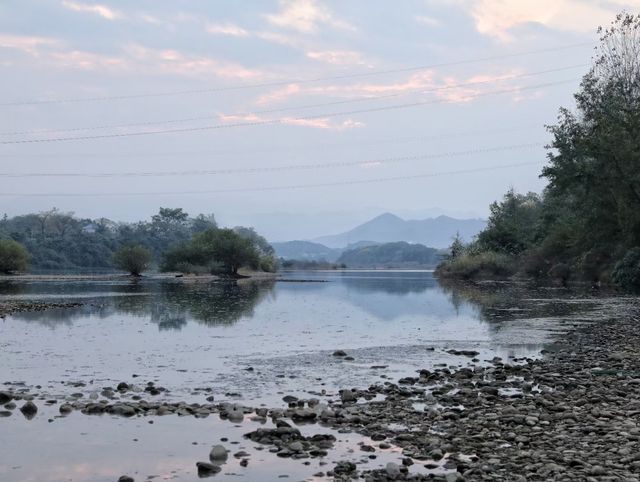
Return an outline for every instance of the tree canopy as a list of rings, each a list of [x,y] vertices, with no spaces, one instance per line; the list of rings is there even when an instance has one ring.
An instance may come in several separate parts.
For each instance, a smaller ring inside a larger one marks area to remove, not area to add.
[[[579,90],[575,95],[576,107],[574,111],[561,107],[557,124],[547,127],[553,138],[549,146],[548,161],[541,174],[549,181],[541,197],[533,193],[522,195],[510,190],[501,202],[492,204],[488,226],[467,249],[469,256],[485,253],[497,253],[512,257],[520,271],[530,275],[559,278],[565,281],[570,278],[580,278],[595,282],[612,280],[622,284],[636,284],[635,271],[640,272],[640,266],[630,266],[640,261],[637,254],[640,246],[640,17],[624,13],[617,16],[609,28],[599,30],[601,36],[592,67],[582,80]]]

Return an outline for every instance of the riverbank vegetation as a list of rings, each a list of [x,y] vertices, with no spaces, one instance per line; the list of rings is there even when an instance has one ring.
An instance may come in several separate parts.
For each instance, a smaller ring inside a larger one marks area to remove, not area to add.
[[[35,271],[122,270],[138,276],[145,271],[159,267],[198,273],[202,272],[213,273],[221,272],[236,274],[238,269],[245,266],[257,270],[275,271],[276,261],[270,244],[251,228],[241,227],[230,229],[219,229],[213,215],[200,215],[191,217],[180,208],[161,208],[150,220],[131,223],[118,223],[104,218],[96,219],[82,219],[54,208],[49,211],[12,217],[4,216],[0,222],[0,273]]]
[[[579,89],[575,96],[576,110],[560,109],[557,124],[548,127],[552,136],[548,156],[549,161],[540,174],[549,182],[542,194],[519,194],[511,189],[501,201],[492,204],[488,225],[471,244],[466,245],[454,239],[449,258],[440,265],[437,272],[441,277],[464,278],[500,278],[518,275],[540,279],[550,279],[565,283],[572,280],[583,280],[595,283],[617,283],[628,288],[640,289],[640,60],[640,16],[620,14],[609,29],[601,29],[601,37],[592,68],[583,78]]]

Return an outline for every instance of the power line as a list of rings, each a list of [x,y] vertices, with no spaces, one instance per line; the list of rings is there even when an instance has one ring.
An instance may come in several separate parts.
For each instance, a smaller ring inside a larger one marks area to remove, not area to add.
[[[587,64],[578,64],[569,66],[519,74],[514,74],[492,79],[465,82],[426,89],[422,88],[412,89],[407,91],[381,95],[346,99],[336,101],[278,108],[230,114],[232,116],[255,115],[290,111],[294,110],[341,105],[352,103],[367,102],[398,97],[415,93],[428,93],[444,91],[462,87],[466,87],[523,78],[576,69],[584,68]],[[216,117],[209,115],[204,116],[156,121],[150,121],[121,124],[110,124],[95,126],[68,128],[31,130],[4,132],[0,132],[3,136],[40,134],[66,132],[72,132],[107,129],[112,129],[190,122],[215,119]]]
[[[403,176],[385,177],[362,180],[355,180],[297,185],[287,185],[251,188],[243,188],[208,190],[179,191],[167,192],[126,192],[116,193],[112,192],[100,193],[14,193],[0,192],[0,196],[5,197],[92,197],[103,196],[107,197],[130,196],[163,196],[186,195],[215,194],[272,191],[314,188],[366,184],[417,179],[462,174],[485,172],[531,165],[540,165],[538,161],[489,166],[468,169],[436,172]]]
[[[288,145],[280,145],[258,146],[252,145],[253,149],[242,151],[230,148],[224,149],[189,151],[171,151],[132,153],[98,153],[94,152],[64,153],[11,154],[0,153],[0,158],[63,158],[67,159],[76,158],[104,157],[105,155],[110,158],[134,158],[190,156],[235,155],[298,150],[320,149],[344,146],[354,147],[374,145],[419,142],[476,136],[483,135],[514,132],[544,127],[542,123],[527,123],[506,128],[484,129],[443,133],[427,136],[414,136],[386,138],[371,140],[352,140],[336,142],[311,143]]]
[[[216,175],[227,174],[271,172],[277,172],[295,170],[306,170],[387,164],[398,163],[416,160],[447,158],[494,152],[509,151],[543,146],[545,143],[528,143],[502,146],[472,149],[461,151],[425,154],[360,161],[344,161],[309,164],[292,164],[280,166],[266,166],[250,168],[221,169],[213,170],[189,170],[181,171],[113,172],[91,173],[64,172],[60,173],[50,172],[12,173],[0,172],[0,177],[13,178],[56,177],[91,178],[140,177],[189,176]]]
[[[0,103],[0,107],[28,105],[108,101],[115,101],[131,99],[186,95],[221,92],[287,85],[293,83],[302,84],[336,80],[341,80],[407,72],[460,65],[504,59],[566,50],[587,46],[594,46],[593,42],[583,42],[562,46],[491,56],[417,66],[403,68],[382,70],[340,75],[302,79],[292,79],[225,87],[151,93],[138,93],[134,94],[60,99],[39,99],[19,101],[11,101]]]
[[[1,145],[72,141],[130,137],[177,133],[195,132],[242,127],[281,124],[299,121],[306,121],[333,117],[402,109],[433,104],[456,102],[448,99],[434,99],[426,101],[421,101],[355,110],[328,113],[292,118],[282,118],[221,124],[206,126],[178,128],[146,131],[79,136],[59,137],[35,139],[24,139],[4,141],[0,141]],[[486,92],[467,96],[468,100],[492,95],[496,95],[559,85],[575,82],[576,78],[567,80]]]

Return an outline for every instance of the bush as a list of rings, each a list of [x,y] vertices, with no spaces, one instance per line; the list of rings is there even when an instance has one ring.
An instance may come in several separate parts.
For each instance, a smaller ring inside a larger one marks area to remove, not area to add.
[[[116,251],[113,256],[113,261],[116,267],[128,272],[132,275],[139,276],[148,269],[152,261],[152,255],[150,251],[141,245],[129,245],[121,248]]]
[[[445,278],[465,279],[466,280],[480,278],[496,278],[498,279],[507,278],[515,274],[517,267],[514,258],[501,253],[488,251],[475,254],[464,254],[453,259],[447,260],[440,264],[436,270],[436,275]]]
[[[29,262],[30,256],[27,250],[19,243],[11,239],[0,239],[0,273],[9,274],[14,272],[25,271]]]
[[[640,290],[640,247],[635,247],[629,250],[628,250],[623,259],[621,260],[615,265],[612,276],[614,282],[626,289],[636,290]]]

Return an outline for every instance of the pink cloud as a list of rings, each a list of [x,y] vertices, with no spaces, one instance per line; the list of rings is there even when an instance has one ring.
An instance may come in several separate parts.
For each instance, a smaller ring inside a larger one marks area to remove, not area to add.
[[[364,123],[350,119],[342,121],[333,121],[329,118],[322,118],[318,117],[310,118],[283,117],[279,118],[262,117],[254,113],[248,113],[246,114],[220,114],[221,121],[227,123],[245,123],[268,124],[280,124],[314,128],[328,130],[344,130],[363,127]]]
[[[73,11],[79,12],[96,14],[108,20],[115,20],[124,18],[124,15],[120,12],[104,5],[98,4],[88,4],[67,0],[63,0],[61,4],[66,8]]]
[[[355,28],[346,22],[338,19],[334,15],[327,7],[314,0],[280,0],[280,11],[275,14],[269,14],[265,16],[269,23],[275,26],[295,30],[304,33],[312,33],[318,30],[319,25],[324,24],[336,28],[347,30],[355,31]]]

